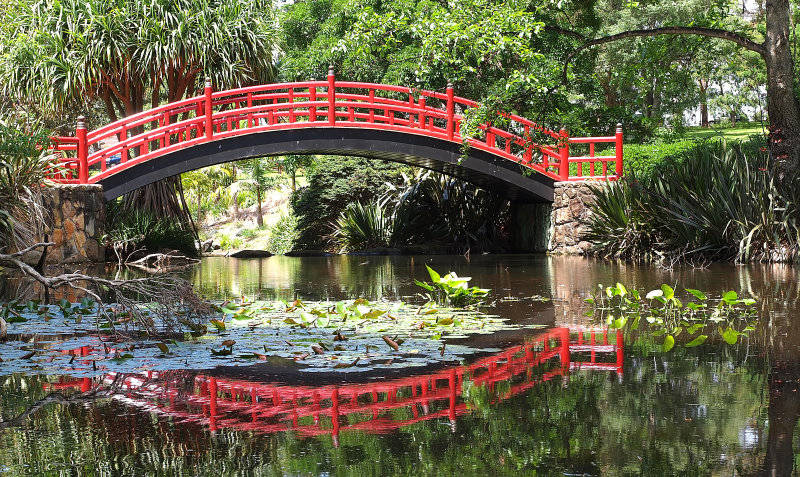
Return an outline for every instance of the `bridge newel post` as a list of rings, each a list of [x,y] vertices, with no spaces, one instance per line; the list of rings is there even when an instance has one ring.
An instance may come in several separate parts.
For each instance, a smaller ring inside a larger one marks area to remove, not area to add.
[[[76,154],[78,161],[78,175],[79,183],[84,184],[88,183],[88,145],[87,136],[88,132],[87,128],[86,119],[83,115],[77,118],[76,133],[77,139],[78,141]]]
[[[617,178],[621,177],[623,173],[623,137],[622,124],[618,122],[616,126],[615,139],[615,154],[616,158],[615,162],[616,168],[616,174]]]
[[[331,126],[335,125],[336,120],[335,101],[335,80],[334,65],[329,66],[327,80],[328,78],[328,90],[327,94],[328,98],[328,121]]]
[[[567,181],[569,177],[569,139],[567,131],[563,128],[558,132],[561,137],[560,141],[564,141],[559,146],[559,153],[560,157],[559,166],[559,179],[562,181]]]
[[[210,78],[206,78],[205,83],[204,91],[205,99],[204,108],[205,106],[205,130],[206,138],[210,140],[213,138],[213,126],[212,95],[213,91],[212,87],[212,83]]]
[[[455,124],[454,117],[454,91],[452,83],[448,83],[446,91],[447,99],[446,113],[447,115],[447,134],[449,141],[454,139]]]

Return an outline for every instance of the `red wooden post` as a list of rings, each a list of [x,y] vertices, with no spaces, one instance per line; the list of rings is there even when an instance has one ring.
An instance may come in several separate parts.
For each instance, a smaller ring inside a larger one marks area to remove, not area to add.
[[[616,126],[615,140],[616,164],[616,176],[621,177],[623,173],[623,139],[622,124],[618,123]]]
[[[454,92],[452,83],[448,83],[446,92],[447,96],[447,104],[446,108],[447,120],[447,134],[449,141],[454,139],[455,124],[454,117]]]
[[[569,177],[569,138],[565,129],[560,129],[559,134],[561,137],[560,141],[563,141],[563,143],[559,148],[560,159],[559,164],[559,179],[562,181],[567,181]]]
[[[335,79],[334,68],[331,64],[328,71],[328,121],[331,126],[335,125]]]
[[[206,138],[210,140],[213,138],[213,127],[212,104],[212,86],[211,79],[207,78],[205,82],[204,95],[205,93],[205,114],[206,118],[205,123],[205,128]]]
[[[78,175],[79,183],[84,184],[88,183],[88,149],[87,136],[88,132],[86,122],[86,118],[83,116],[79,116],[77,121],[76,134],[78,141],[77,148],[78,170]]]
[[[331,412],[332,428],[332,432],[333,444],[335,448],[339,448],[339,432],[340,428],[339,417],[339,389],[335,388],[332,392],[331,400],[332,402]]]
[[[216,421],[217,419],[217,382],[216,378],[211,378],[209,384],[209,411],[210,415],[209,422],[209,427],[211,432],[215,432],[217,429]]]
[[[121,128],[120,137],[120,142],[123,142],[127,140],[127,125],[123,124]],[[121,162],[123,163],[128,160],[128,147],[124,146],[121,151]]]
[[[311,106],[309,109],[309,122],[316,122],[316,106]],[[316,86],[309,88],[309,99],[312,103],[316,101]],[[312,77],[311,81],[313,82],[315,81]]]
[[[420,110],[419,115],[419,123],[421,129],[426,129],[426,124],[427,120],[425,110],[426,104],[426,100],[424,96],[421,96],[419,100],[419,106]]]

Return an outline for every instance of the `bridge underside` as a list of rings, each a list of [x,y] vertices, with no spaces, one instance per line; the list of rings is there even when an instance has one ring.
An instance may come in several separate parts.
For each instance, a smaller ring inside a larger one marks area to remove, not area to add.
[[[532,203],[553,202],[553,180],[541,174],[533,172],[528,176],[522,174],[520,165],[481,150],[472,148],[462,157],[461,145],[422,135],[383,130],[370,130],[358,128],[316,127],[305,129],[289,129],[255,133],[222,139],[182,149],[128,168],[99,182],[103,187],[106,200],[110,200],[159,180],[203,167],[249,158],[295,154],[322,154],[356,156],[388,160],[422,167],[451,175],[502,194],[516,203]]]

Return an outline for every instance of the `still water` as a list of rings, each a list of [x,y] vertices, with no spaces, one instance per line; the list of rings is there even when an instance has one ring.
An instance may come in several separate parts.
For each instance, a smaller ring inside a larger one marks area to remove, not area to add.
[[[545,329],[473,338],[493,350],[452,365],[395,373],[340,373],[309,376],[294,371],[291,363],[271,362],[250,367],[77,378],[62,376],[5,373],[0,379],[0,475],[690,475],[793,475],[799,439],[794,432],[800,413],[800,328],[793,322],[800,298],[796,269],[780,265],[749,266],[715,265],[703,269],[679,268],[669,271],[649,267],[569,258],[513,255],[470,257],[347,257],[238,259],[208,258],[186,274],[204,296],[220,299],[241,298],[328,300],[358,298],[414,301],[418,290],[412,279],[427,279],[425,265],[474,278],[470,284],[492,289],[492,312],[521,324],[542,324]],[[695,288],[717,297],[729,289],[757,300],[761,318],[758,329],[732,346],[713,336],[702,346],[661,352],[650,335],[610,332],[584,316],[590,290],[617,282],[646,291],[666,283],[678,289]]]

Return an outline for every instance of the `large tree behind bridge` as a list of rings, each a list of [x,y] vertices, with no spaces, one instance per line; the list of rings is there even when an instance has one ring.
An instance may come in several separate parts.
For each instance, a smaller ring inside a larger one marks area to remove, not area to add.
[[[564,32],[582,40],[582,44],[567,56],[566,63],[570,63],[576,55],[591,47],[611,43],[630,38],[653,37],[672,35],[692,35],[726,40],[747,50],[757,53],[765,62],[767,75],[767,107],[770,123],[769,139],[771,151],[778,167],[786,175],[796,174],[800,168],[800,104],[795,92],[795,70],[790,33],[792,26],[789,0],[766,0],[763,6],[764,28],[762,41],[753,39],[751,32],[725,28],[723,18],[733,6],[727,2],[710,2],[710,11],[716,10],[716,18],[712,15],[688,25],[669,25],[653,28],[627,30],[595,38],[587,38],[576,32]]]
[[[87,112],[98,102],[103,104],[107,118],[97,118],[97,122],[112,121],[153,107],[197,94],[205,77],[210,77],[217,88],[228,88],[271,81],[274,77],[274,60],[277,42],[271,0],[63,0],[56,2],[45,0],[14,0],[2,17],[5,24],[0,31],[0,85],[4,92],[20,102],[37,102],[41,107],[63,111],[77,110]],[[187,219],[188,214],[177,199],[181,181],[173,177],[136,191],[126,199],[132,205],[151,210],[159,214]]]

